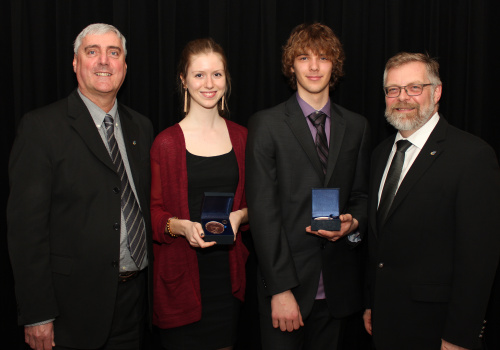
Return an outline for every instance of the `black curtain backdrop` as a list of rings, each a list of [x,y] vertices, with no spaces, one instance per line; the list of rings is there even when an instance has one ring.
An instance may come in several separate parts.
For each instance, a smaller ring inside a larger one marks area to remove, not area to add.
[[[319,21],[330,26],[342,41],[346,53],[345,76],[332,93],[332,100],[367,117],[371,125],[374,146],[395,131],[385,123],[382,78],[385,61],[399,51],[426,52],[440,60],[443,89],[440,111],[451,124],[483,138],[500,154],[498,96],[499,73],[496,53],[499,40],[497,0],[363,0],[258,0],[252,1],[220,0],[11,0],[0,2],[1,49],[0,87],[2,124],[2,177],[3,199],[0,203],[4,214],[8,191],[7,164],[17,125],[24,113],[67,96],[76,86],[76,79],[72,69],[72,43],[79,32],[90,23],[101,22],[114,24],[127,38],[128,75],[118,97],[120,101],[149,117],[157,133],[180,120],[180,105],[176,85],[176,66],[181,49],[189,40],[210,36],[223,46],[227,54],[232,80],[232,94],[229,100],[231,119],[245,126],[252,113],[284,101],[292,93],[281,73],[281,48],[293,27],[303,22]],[[1,257],[4,290],[2,327],[10,336],[2,341],[2,348],[15,349],[22,343],[17,326],[13,281],[6,247],[6,223],[2,214]]]

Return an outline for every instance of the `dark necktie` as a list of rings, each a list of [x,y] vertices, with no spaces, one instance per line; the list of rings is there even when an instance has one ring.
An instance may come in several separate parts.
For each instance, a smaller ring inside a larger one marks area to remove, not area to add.
[[[317,130],[315,141],[316,148],[317,150],[324,174],[326,174],[328,155],[329,150],[325,130],[325,126],[326,114],[320,111],[316,111],[309,115],[308,117]]]
[[[377,213],[377,226],[381,228],[384,223],[398,188],[398,184],[400,179],[404,162],[406,150],[413,144],[407,140],[400,140],[396,143],[397,147],[397,150],[392,160],[386,179],[381,196]]]
[[[121,195],[121,207],[125,220],[128,237],[128,243],[131,256],[137,266],[140,268],[144,259],[146,252],[146,239],[145,226],[142,215],[134,194],[131,188],[122,158],[114,134],[114,123],[113,119],[110,115],[106,115],[104,119],[106,130],[107,139],[112,160],[117,169],[117,172],[120,177],[122,190]]]

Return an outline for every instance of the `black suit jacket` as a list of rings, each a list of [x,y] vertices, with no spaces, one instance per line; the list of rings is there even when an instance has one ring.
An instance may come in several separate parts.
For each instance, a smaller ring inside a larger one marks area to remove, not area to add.
[[[494,151],[483,141],[452,126],[441,118],[400,185],[384,226],[378,232],[376,219],[377,195],[384,170],[394,141],[393,136],[379,145],[373,153],[370,189],[369,261],[370,287],[369,305],[372,309],[373,336],[377,349],[439,349],[442,338],[454,344],[473,349],[478,347],[489,294],[500,252],[500,226],[498,218],[500,211],[500,173]]]
[[[332,103],[329,155],[326,177],[323,173],[310,129],[294,94],[289,100],[273,108],[255,114],[250,121],[246,160],[246,192],[251,229],[257,254],[260,274],[259,293],[262,311],[270,315],[270,296],[291,289],[298,303],[303,317],[307,317],[311,310],[318,287],[320,271],[323,271],[324,285],[330,311],[336,318],[348,315],[362,308],[361,267],[361,251],[359,245],[350,244],[346,238],[334,242],[306,233],[305,228],[311,224],[311,188],[340,188],[340,213],[351,213],[359,222],[360,233],[364,232],[366,223],[369,147],[369,129],[367,121],[361,116]]]
[[[9,166],[11,190],[7,209],[9,250],[15,279],[19,324],[30,324],[54,318],[55,343],[61,346],[80,348],[97,348],[106,340],[112,319],[115,302],[118,275],[120,230],[114,227],[120,224],[120,194],[112,190],[121,187],[119,177],[91,116],[76,90],[67,98],[29,113],[22,119],[12,151]],[[129,162],[135,186],[147,229],[148,258],[152,267],[152,244],[150,230],[149,200],[150,182],[149,150],[153,140],[153,130],[149,119],[120,104],[118,110]]]

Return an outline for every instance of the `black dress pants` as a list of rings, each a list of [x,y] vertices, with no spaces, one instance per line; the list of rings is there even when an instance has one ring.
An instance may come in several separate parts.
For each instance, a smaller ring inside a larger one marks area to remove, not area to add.
[[[135,279],[122,283],[118,284],[117,294],[113,318],[108,338],[105,344],[96,350],[141,350],[146,324],[147,307],[146,294],[147,270],[143,270]],[[55,350],[79,350],[74,348],[61,347],[56,344]]]

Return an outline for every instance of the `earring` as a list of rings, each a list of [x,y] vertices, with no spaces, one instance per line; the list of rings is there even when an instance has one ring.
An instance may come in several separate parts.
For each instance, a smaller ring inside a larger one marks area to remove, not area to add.
[[[224,94],[222,98],[221,110],[224,111],[225,98]]]
[[[188,99],[187,88],[185,88],[184,103],[184,113],[187,113],[187,103]]]

